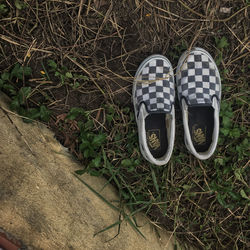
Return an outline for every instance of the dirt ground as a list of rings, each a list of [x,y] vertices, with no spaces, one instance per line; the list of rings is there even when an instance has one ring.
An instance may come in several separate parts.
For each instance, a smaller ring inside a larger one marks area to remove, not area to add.
[[[122,109],[128,107],[132,109],[131,96],[133,77],[139,65],[148,55],[160,53],[166,56],[175,68],[182,52],[195,46],[202,47],[210,52],[219,66],[223,82],[223,98],[228,101],[233,96],[243,96],[245,92],[243,82],[249,81],[249,56],[250,52],[249,35],[249,0],[207,0],[203,1],[195,0],[82,0],[77,1],[69,0],[56,0],[42,1],[18,0],[18,4],[13,1],[0,1],[1,4],[6,6],[5,11],[1,10],[0,39],[0,71],[8,71],[18,62],[22,65],[32,67],[32,77],[23,80],[18,88],[29,85],[33,89],[27,105],[32,108],[44,103],[52,113],[51,118],[48,124],[62,144],[70,149],[79,159],[83,160],[82,155],[77,153],[77,138],[71,124],[66,124],[62,130],[61,122],[72,107],[80,107],[91,112],[92,116],[98,125],[103,117],[100,108],[107,104],[117,106]],[[178,239],[184,239],[201,248],[212,249],[243,249],[247,247],[247,229],[239,229],[234,236],[234,229],[240,216],[245,216],[247,209],[242,207],[234,213],[229,209],[213,208],[214,216],[207,218],[208,214],[197,222],[192,221],[194,225],[186,230],[186,223],[164,215],[158,206],[153,206],[150,215],[153,220],[170,231],[176,231]],[[201,195],[197,199],[187,198],[181,205],[192,211],[196,205],[202,211],[210,210],[210,198]],[[182,139],[183,135],[180,111],[177,102],[177,133],[181,139],[177,138],[175,155],[179,156],[184,149]],[[70,82],[62,83],[62,78],[56,76],[49,65],[49,59],[57,63],[57,70],[63,75],[70,71],[74,76]],[[216,227],[233,214],[234,221],[226,232],[216,233]],[[183,164],[177,163],[180,173],[182,166],[204,166],[186,154]],[[175,202],[180,198],[179,193],[177,197],[172,197],[174,206],[172,211],[177,211],[179,204]],[[194,218],[184,209],[180,215],[190,220]],[[181,182],[182,178],[177,174],[173,176],[175,184]],[[223,146],[220,150],[222,159],[227,146]],[[203,184],[207,180],[200,179],[198,186]],[[214,164],[210,162],[205,168],[212,168]],[[238,164],[246,165],[246,158]],[[206,239],[199,239],[206,234]],[[198,187],[194,191],[201,191]],[[236,106],[232,111],[238,110]]]

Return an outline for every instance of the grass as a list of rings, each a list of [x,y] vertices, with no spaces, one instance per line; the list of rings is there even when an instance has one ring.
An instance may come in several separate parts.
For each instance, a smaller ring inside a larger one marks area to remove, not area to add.
[[[249,245],[249,148],[248,89],[249,73],[249,29],[247,19],[249,15],[249,2],[240,0],[225,3],[211,0],[194,2],[138,0],[109,4],[105,1],[89,1],[89,4],[75,1],[47,1],[43,3],[19,0],[12,4],[8,1],[0,1],[1,34],[0,39],[1,69],[0,89],[12,97],[11,109],[26,117],[25,121],[39,119],[47,124],[55,133],[57,138],[81,162],[83,167],[77,171],[78,175],[86,173],[96,176],[103,176],[118,189],[120,199],[117,207],[122,217],[99,233],[115,226],[119,228],[124,220],[128,220],[132,227],[136,230],[136,224],[131,216],[141,210],[148,215],[153,223],[173,232],[176,238],[183,242],[183,247],[188,249],[190,244],[201,249],[247,249]],[[166,55],[175,67],[182,51],[197,46],[207,49],[215,59],[222,77],[222,99],[220,117],[221,122],[218,146],[213,157],[205,161],[199,161],[189,154],[183,142],[183,131],[180,108],[176,102],[176,137],[174,151],[170,161],[166,166],[159,167],[150,164],[143,159],[139,151],[136,125],[131,100],[131,92],[134,73],[142,60],[152,53],[160,53]],[[226,14],[220,11],[220,7],[231,7],[230,12]],[[130,215],[123,212],[126,205],[130,210]],[[95,193],[94,187],[88,187]]]

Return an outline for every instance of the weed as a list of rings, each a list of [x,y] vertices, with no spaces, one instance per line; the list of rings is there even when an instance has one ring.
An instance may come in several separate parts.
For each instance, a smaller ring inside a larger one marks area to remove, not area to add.
[[[56,78],[59,78],[61,85],[63,85],[67,84],[70,86],[74,89],[81,87],[81,85],[85,82],[89,81],[89,79],[87,76],[80,74],[71,73],[71,71],[65,66],[63,66],[59,67],[57,63],[53,60],[48,60],[49,72],[52,72]],[[45,73],[49,79],[49,77],[48,74],[45,68]],[[82,84],[81,83],[82,81]]]
[[[178,60],[180,55],[186,50],[187,50],[188,46],[187,42],[185,40],[181,40],[179,43],[175,44],[172,46],[170,52],[169,50],[169,55],[171,59],[172,57],[172,61],[177,60]]]
[[[97,133],[93,132],[93,120],[91,120],[89,116],[89,112],[85,112],[82,108],[72,108],[65,119],[73,120],[81,116],[81,121],[78,121],[79,132],[78,137],[79,147],[79,151],[88,162],[87,167],[83,170],[76,171],[79,175],[87,172],[92,175],[99,176],[103,174],[101,170],[101,172],[96,171],[95,168],[100,168],[104,162],[102,157],[101,146],[105,143],[106,139],[106,134],[101,132]]]
[[[24,1],[20,0],[15,0],[15,7],[19,10],[25,9],[27,6],[27,5]]]
[[[10,72],[4,72],[1,74],[0,85],[0,90],[2,90],[9,94],[12,100],[11,101],[10,106],[12,110],[17,112],[21,116],[29,118],[30,119],[24,119],[24,121],[29,122],[35,119],[39,119],[47,123],[50,117],[50,112],[43,104],[39,107],[31,108],[28,107],[28,100],[32,93],[32,87],[20,87],[27,77],[31,76],[31,68],[26,66],[22,66],[19,64],[15,64],[15,65]]]
[[[77,171],[78,174],[82,174],[86,172],[92,175],[99,176],[106,176],[110,182],[114,183],[120,187],[121,193],[121,199],[126,202],[136,202],[138,201],[136,197],[139,193],[133,193],[134,188],[130,188],[127,182],[126,177],[127,173],[133,176],[141,162],[138,152],[137,136],[135,132],[134,123],[134,116],[127,107],[120,111],[121,116],[114,111],[119,107],[114,107],[110,105],[105,105],[104,111],[106,115],[106,125],[109,131],[112,130],[110,136],[108,136],[101,130],[94,132],[94,124],[93,119],[90,118],[90,113],[85,111],[80,108],[75,108],[71,109],[67,116],[67,119],[78,119],[81,115],[81,121],[78,121],[79,132],[78,136],[79,148],[78,146],[79,151],[87,162],[86,167],[82,170]],[[123,125],[122,119],[126,119],[127,123]],[[133,123],[132,127],[126,127],[129,123]],[[122,130],[130,129],[124,134]]]
[[[4,15],[8,12],[8,8],[7,8],[6,4],[2,3],[2,1],[0,1],[0,15]]]
[[[241,189],[242,196],[233,183],[232,181],[236,176],[236,179],[246,184],[245,178],[247,178],[247,174],[245,169],[243,167],[239,167],[239,163],[245,159],[249,157],[247,132],[246,127],[242,126],[238,123],[235,122],[235,113],[233,110],[236,104],[234,100],[223,100],[221,104],[221,108],[220,115],[222,121],[221,124],[219,143],[219,147],[225,147],[227,144],[227,149],[224,155],[219,158],[214,159],[215,167],[216,171],[211,181],[210,186],[211,190],[216,193],[216,197],[218,202],[225,208],[233,209],[237,207],[243,206],[249,203],[249,199],[245,199],[245,193],[244,189]],[[247,185],[244,186],[246,187],[249,193]],[[244,105],[240,107],[244,109]]]
[[[215,41],[217,49],[218,49],[218,53],[217,57],[215,61],[218,67],[219,64],[220,65],[221,62],[223,57],[222,58],[223,53],[223,50],[227,48],[229,45],[229,44],[226,37],[224,37],[224,36],[220,39],[216,37],[215,36]]]

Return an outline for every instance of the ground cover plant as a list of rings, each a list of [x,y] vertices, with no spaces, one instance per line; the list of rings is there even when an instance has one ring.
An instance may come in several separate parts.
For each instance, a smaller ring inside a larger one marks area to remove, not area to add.
[[[11,97],[11,109],[23,116],[26,123],[36,118],[45,123],[54,131],[57,138],[84,166],[76,173],[80,175],[86,172],[92,175],[105,177],[108,183],[115,185],[120,194],[120,201],[114,205],[120,209],[125,205],[134,213],[141,211],[148,215],[153,224],[170,230],[178,240],[202,249],[249,249],[249,134],[248,103],[250,62],[249,23],[249,0],[222,1],[210,0],[203,1],[165,0],[94,0],[64,1],[60,0],[38,1],[21,0],[7,1],[0,0],[0,68],[1,72],[0,89]],[[215,59],[222,77],[222,99],[220,116],[221,122],[220,136],[216,152],[211,159],[201,162],[189,154],[184,145],[180,110],[176,102],[177,128],[174,152],[169,163],[161,167],[151,165],[141,157],[138,146],[136,126],[131,101],[133,76],[141,61],[153,53],[165,54],[175,67],[181,52],[194,46],[199,46],[208,50]],[[122,218],[110,226],[121,226]],[[130,221],[131,225],[135,226],[136,222]]]

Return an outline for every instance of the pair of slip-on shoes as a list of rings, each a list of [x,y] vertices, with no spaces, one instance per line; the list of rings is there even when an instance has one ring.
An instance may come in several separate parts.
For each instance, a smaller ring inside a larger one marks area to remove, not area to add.
[[[203,160],[208,159],[215,151],[218,139],[219,129],[219,114],[221,95],[221,81],[218,69],[212,57],[206,50],[199,48],[194,48],[190,51],[187,51],[183,53],[179,60],[176,72],[176,76],[178,99],[182,110],[182,114],[184,129],[185,144],[189,151],[197,158]],[[139,67],[136,73],[133,86],[133,98],[134,108],[138,130],[140,150],[145,159],[156,165],[165,165],[169,160],[173,150],[175,134],[175,109],[174,105],[175,95],[175,78],[172,66],[169,60],[165,57],[161,55],[152,55],[144,60]]]

